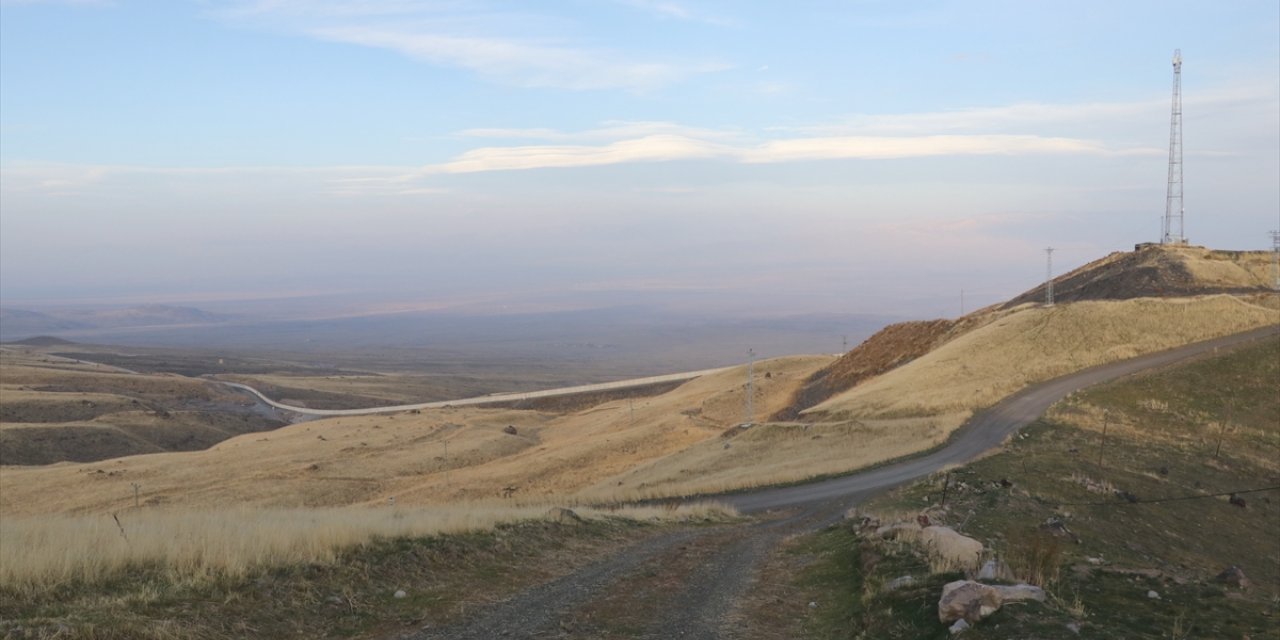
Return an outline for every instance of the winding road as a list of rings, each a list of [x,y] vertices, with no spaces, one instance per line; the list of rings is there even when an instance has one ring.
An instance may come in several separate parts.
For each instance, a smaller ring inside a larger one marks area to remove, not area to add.
[[[584,385],[528,392],[500,393],[462,399],[355,409],[315,409],[281,403],[270,398],[257,389],[245,384],[213,379],[208,381],[249,393],[261,402],[276,409],[306,416],[326,417],[368,415],[416,410],[480,405],[521,401],[603,391],[635,388],[672,382],[681,382],[733,368],[727,367]]]
[[[1280,324],[1090,368],[1030,386],[973,417],[942,448],[925,455],[825,481],[716,497],[746,513],[763,514],[757,521],[735,527],[668,533],[622,549],[594,564],[485,608],[478,615],[453,626],[425,628],[401,637],[410,640],[488,638],[600,638],[601,628],[575,626],[575,622],[599,609],[627,578],[679,564],[682,556],[701,551],[706,556],[664,595],[665,605],[645,621],[645,631],[631,637],[718,640],[739,637],[733,621],[759,565],[786,535],[813,530],[839,520],[846,511],[871,496],[943,468],[973,460],[1043,414],[1052,404],[1081,389],[1280,334]],[[632,606],[625,597],[617,615],[625,619]]]

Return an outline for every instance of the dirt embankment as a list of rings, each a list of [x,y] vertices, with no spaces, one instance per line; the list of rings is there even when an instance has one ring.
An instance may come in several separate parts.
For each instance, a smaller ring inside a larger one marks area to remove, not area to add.
[[[926,321],[913,321],[894,324],[884,328],[828,366],[814,373],[796,393],[789,404],[769,418],[774,421],[787,421],[799,419],[800,412],[852,387],[869,378],[884,373],[923,355],[950,338],[961,322],[943,319]]]

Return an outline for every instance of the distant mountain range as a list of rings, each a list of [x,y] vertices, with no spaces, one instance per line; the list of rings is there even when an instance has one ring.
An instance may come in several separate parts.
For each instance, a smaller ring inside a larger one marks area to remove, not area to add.
[[[72,309],[40,312],[13,308],[0,308],[0,340],[9,341],[38,335],[71,331],[152,326],[163,326],[219,323],[228,320],[231,316],[208,312],[197,308],[151,304],[119,308],[85,309]]]

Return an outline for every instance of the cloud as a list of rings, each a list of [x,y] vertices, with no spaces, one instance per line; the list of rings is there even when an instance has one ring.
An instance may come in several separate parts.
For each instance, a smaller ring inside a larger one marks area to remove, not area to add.
[[[1023,135],[850,136],[794,138],[747,144],[673,134],[654,134],[596,145],[531,145],[481,148],[469,151],[447,162],[424,167],[422,174],[479,172],[596,166],[629,163],[708,159],[718,159],[751,164],[841,159],[894,159],[945,156],[1054,154],[1127,155],[1159,155],[1163,150],[1152,148],[1111,149],[1099,142],[1072,138]]]
[[[728,65],[709,61],[657,60],[628,52],[576,44],[574,39],[551,33],[540,37],[532,34],[560,30],[538,16],[518,16],[481,11],[467,3],[388,0],[333,0],[314,2],[295,0],[258,0],[236,4],[214,14],[228,21],[248,26],[265,26],[322,40],[392,51],[429,64],[467,70],[495,82],[523,87],[577,90],[620,90],[647,92],[702,74],[728,69]]]
[[[668,161],[732,156],[733,149],[708,141],[676,135],[652,135],[640,138],[623,140],[599,146],[579,145],[546,145],[482,148],[469,151],[448,162],[424,168],[423,173],[469,173],[473,172],[595,166],[626,163]]]
[[[730,27],[739,26],[736,21],[726,18],[707,14],[691,9],[686,5],[665,0],[618,0],[622,4],[651,13],[661,18],[692,22],[698,22],[715,26]]]

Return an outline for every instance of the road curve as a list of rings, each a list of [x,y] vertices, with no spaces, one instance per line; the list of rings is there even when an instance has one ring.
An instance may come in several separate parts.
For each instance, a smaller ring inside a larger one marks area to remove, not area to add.
[[[246,384],[213,379],[208,381],[250,393],[262,402],[277,409],[303,415],[323,417],[368,415],[416,410],[491,404],[570,395],[593,392],[634,388],[673,382],[682,382],[726,370],[733,367],[726,367],[624,380],[528,392],[494,394],[462,399],[356,409],[315,409],[285,404],[271,399],[260,391]]]
[[[964,463],[999,445],[1006,437],[1039,418],[1050,406],[1076,391],[1141,371],[1165,366],[1189,358],[1280,334],[1280,324],[1261,328],[1090,368],[1030,386],[971,418],[941,449],[926,455],[866,471],[814,483],[762,490],[715,498],[736,507],[740,512],[749,513],[826,501],[858,498],[896,486],[936,471],[948,465]]]

